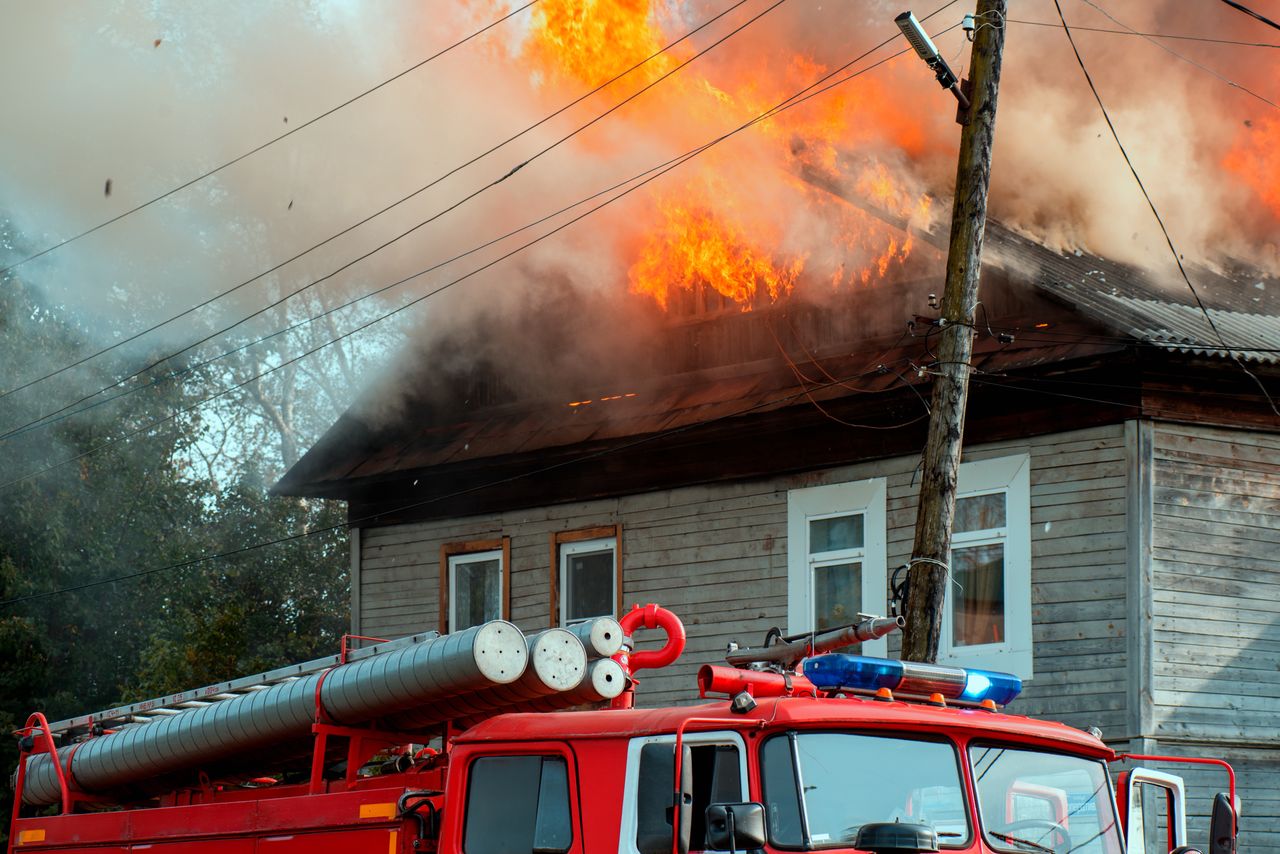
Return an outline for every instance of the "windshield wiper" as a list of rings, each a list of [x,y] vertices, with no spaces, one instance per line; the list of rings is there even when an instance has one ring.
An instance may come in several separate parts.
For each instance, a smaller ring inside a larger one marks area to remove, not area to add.
[[[1040,844],[1036,842],[1019,837],[994,831],[988,830],[987,834],[1009,843],[1027,846],[1028,848],[1048,854],[1057,854],[1055,849]]]

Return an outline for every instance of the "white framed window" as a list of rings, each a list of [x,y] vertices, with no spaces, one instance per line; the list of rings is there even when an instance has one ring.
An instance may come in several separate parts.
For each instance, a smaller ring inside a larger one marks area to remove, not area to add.
[[[951,582],[947,589],[939,649],[939,662],[1011,672],[1029,680],[1033,672],[1030,579],[1031,570],[1029,456],[1025,454],[961,464],[959,474],[950,560]]]
[[[884,614],[887,605],[886,574],[886,481],[882,478],[863,481],[791,490],[788,494],[788,634],[827,629],[856,622],[858,612]],[[882,639],[861,644],[861,654],[882,656],[887,653],[887,642]]]
[[[510,541],[507,536],[494,540],[480,540],[446,544],[441,547],[440,566],[440,629],[442,633],[456,632],[496,619],[510,619]]]
[[[605,529],[590,529],[586,531],[560,533],[553,536],[554,563],[553,600],[557,612],[552,615],[559,625],[570,625],[598,616],[617,616],[621,592],[621,568],[619,558],[620,533],[616,525]]]

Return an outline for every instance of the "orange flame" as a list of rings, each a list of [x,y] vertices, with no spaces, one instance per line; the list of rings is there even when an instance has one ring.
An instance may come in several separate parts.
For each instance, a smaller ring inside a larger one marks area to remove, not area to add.
[[[1252,122],[1251,128],[1239,138],[1223,160],[1224,168],[1239,177],[1261,200],[1276,218],[1280,218],[1280,120],[1266,118]]]
[[[648,0],[542,0],[534,8],[535,24],[526,47],[527,54],[539,67],[560,72],[591,85],[597,85],[654,54],[662,48],[661,33],[650,19]],[[668,53],[645,65],[644,73],[656,76],[667,70],[671,62]]]
[[[929,200],[907,190],[884,163],[848,164],[845,152],[858,146],[888,144],[911,155],[925,149],[927,134],[907,111],[900,110],[885,85],[861,80],[858,85],[825,95],[763,121],[746,142],[702,156],[695,168],[704,170],[675,191],[666,184],[663,197],[649,208],[653,220],[632,219],[645,237],[623,242],[635,247],[628,274],[631,290],[651,296],[665,311],[675,302],[700,312],[734,305],[744,311],[784,297],[805,277],[837,286],[868,284],[910,257],[913,241],[899,229],[810,184],[815,175],[834,179],[901,223],[929,210]],[[758,115],[825,74],[823,64],[802,53],[768,61],[751,54],[709,62],[699,59],[640,101],[629,104],[625,119],[635,122],[637,134],[684,146],[687,133],[700,141]],[[658,51],[667,40],[647,0],[543,0],[535,8],[535,22],[523,51],[544,78],[569,78],[595,85]],[[680,60],[667,55],[645,66],[645,74],[656,76]],[[729,189],[713,177],[718,174],[735,175]],[[814,227],[799,226],[792,212],[805,215]],[[758,182],[766,182],[770,192],[755,192]],[[808,264],[815,251],[823,256],[818,264]]]
[[[738,227],[717,217],[706,208],[687,207],[670,199],[660,205],[663,223],[644,248],[629,272],[633,291],[650,295],[666,310],[674,288],[689,291],[704,286],[737,303],[746,311],[764,294],[774,301],[791,290],[804,265],[804,258],[793,258],[776,264],[768,251],[752,243]]]

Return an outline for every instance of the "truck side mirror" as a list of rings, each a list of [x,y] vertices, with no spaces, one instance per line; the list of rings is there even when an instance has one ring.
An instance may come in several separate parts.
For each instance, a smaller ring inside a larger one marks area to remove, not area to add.
[[[709,805],[706,810],[706,843],[709,850],[724,851],[752,850],[764,848],[766,840],[765,811],[761,803],[746,803],[726,804],[722,803]]]
[[[1215,796],[1212,808],[1210,826],[1209,854],[1236,854],[1236,814],[1227,793],[1219,793]]]

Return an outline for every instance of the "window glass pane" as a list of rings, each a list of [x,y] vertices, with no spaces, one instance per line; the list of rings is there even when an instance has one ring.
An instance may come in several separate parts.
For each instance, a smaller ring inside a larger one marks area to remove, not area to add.
[[[988,844],[997,850],[1020,854],[1049,851],[1059,854],[1119,854],[1121,847],[1118,827],[1111,805],[1110,784],[1102,761],[993,745],[973,745],[969,750],[984,833]]]
[[[542,764],[542,773],[535,830],[533,840],[533,852],[560,852],[569,850],[572,842],[572,828],[566,762],[558,757],[545,757]]]
[[[712,804],[723,803],[739,803],[745,800],[741,787],[741,762],[738,747],[730,745],[694,745],[691,750],[693,795],[691,827],[691,850],[698,851],[706,849],[706,808]]]
[[[565,588],[566,616],[569,621],[614,614],[615,608],[614,583],[614,555],[612,549],[593,552],[572,554],[567,557]]]
[[[956,502],[956,507],[953,531],[958,532],[973,531],[1004,527],[1006,523],[1006,493],[1000,493],[958,498]]]
[[[771,841],[777,845],[792,848],[802,846],[803,840],[799,801],[790,738],[780,734],[766,741],[761,751],[761,773],[763,793],[766,809],[766,823]]]
[[[861,564],[856,562],[814,567],[814,628],[819,631],[853,623],[860,608],[861,576]]]
[[[860,513],[823,519],[809,520],[809,549],[811,554],[832,551],[861,548],[864,543],[864,517]]]
[[[527,794],[538,789],[542,775],[542,756],[516,756],[512,757],[487,757],[476,760],[471,767],[468,790],[463,847],[466,854],[509,854],[514,851],[532,851],[538,804]]]
[[[450,631],[460,631],[488,621],[501,618],[501,562],[498,558],[469,561],[458,560],[454,565],[455,582],[455,599],[454,608],[457,625],[451,626]]]
[[[1004,547],[1002,543],[955,548],[951,551],[952,574],[955,584],[949,592],[953,603],[953,642],[955,646],[1001,643],[1005,641]]]
[[[786,779],[791,763],[785,748],[789,736],[775,737],[766,743],[762,755],[764,788],[771,840],[779,846],[816,848],[849,846],[864,823],[899,821],[926,823],[936,830],[941,846],[963,846],[970,835],[955,748],[949,743],[835,732],[819,733],[806,732],[794,735],[799,764],[798,778]],[[793,817],[798,787],[802,794],[802,813]],[[868,768],[876,769],[875,774],[866,774]]]

